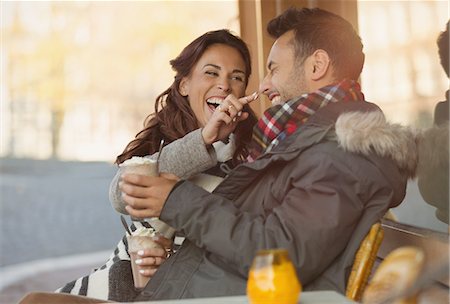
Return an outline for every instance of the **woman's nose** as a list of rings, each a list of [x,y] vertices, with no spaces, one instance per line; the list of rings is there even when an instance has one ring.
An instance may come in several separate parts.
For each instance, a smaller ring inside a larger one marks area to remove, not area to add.
[[[231,93],[231,86],[228,80],[229,79],[220,79],[218,84],[218,88],[221,90],[222,90],[227,93]]]

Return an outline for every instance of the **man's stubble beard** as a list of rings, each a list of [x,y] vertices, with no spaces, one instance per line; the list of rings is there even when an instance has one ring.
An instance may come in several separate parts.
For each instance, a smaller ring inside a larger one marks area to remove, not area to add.
[[[284,100],[285,102],[292,99],[302,95],[306,93],[309,93],[309,89],[306,82],[305,75],[304,65],[303,63],[301,64],[295,64],[289,77],[290,80],[291,78],[291,82],[289,86],[287,86],[286,95]]]

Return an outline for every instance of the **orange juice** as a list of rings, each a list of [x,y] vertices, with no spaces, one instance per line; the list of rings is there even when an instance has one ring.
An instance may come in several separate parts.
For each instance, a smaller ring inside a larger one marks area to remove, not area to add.
[[[293,304],[297,303],[301,289],[301,285],[297,277],[295,269],[289,258],[287,251],[283,249],[275,249],[273,250],[264,250],[257,253],[249,273],[247,288],[247,294],[251,304],[258,304],[262,303],[267,304],[275,303],[280,304]]]

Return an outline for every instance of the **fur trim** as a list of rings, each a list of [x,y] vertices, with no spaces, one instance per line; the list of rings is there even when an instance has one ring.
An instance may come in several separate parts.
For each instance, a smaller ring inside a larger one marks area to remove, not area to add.
[[[381,111],[371,111],[369,112],[348,112],[340,115],[336,122],[335,128],[339,144],[342,148],[348,151],[367,155],[373,153],[383,157],[389,157],[394,160],[401,169],[406,170],[410,177],[414,177],[416,170],[418,159],[417,143],[416,142],[417,135],[415,131],[410,128],[396,124],[392,124],[387,122],[384,115]]]

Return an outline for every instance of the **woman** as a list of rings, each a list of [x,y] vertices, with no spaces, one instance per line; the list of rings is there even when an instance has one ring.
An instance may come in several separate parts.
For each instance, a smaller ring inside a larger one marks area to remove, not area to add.
[[[171,86],[156,98],[155,113],[147,117],[144,129],[127,146],[122,154],[116,158],[117,165],[134,156],[156,158],[161,139],[166,143],[160,157],[160,171],[174,174],[182,178],[200,177],[200,182],[211,181],[213,176],[224,176],[224,172],[220,169],[220,165],[235,166],[247,157],[246,143],[250,142],[253,126],[257,120],[247,104],[256,98],[255,94],[243,98],[251,71],[250,55],[246,44],[227,30],[219,30],[205,33],[186,46],[179,56],[170,62],[176,73],[174,81]],[[120,301],[131,301],[137,294],[133,287],[129,255],[127,251],[127,244],[125,236],[120,242],[107,263],[90,275],[69,283],[57,292],[85,295],[96,298]],[[144,199],[143,197],[122,196],[120,188],[125,185],[121,178],[122,172],[120,167],[111,184],[110,193],[110,200],[116,210],[126,214],[126,205]],[[142,274],[151,277],[159,265],[167,258],[167,253],[162,249],[147,250],[141,255],[140,266]],[[157,241],[167,248],[171,246],[171,241],[160,236]],[[133,230],[142,225],[147,227],[149,223],[136,221],[132,226]],[[143,189],[145,186],[145,176],[141,176]],[[195,175],[201,172],[205,174]]]

